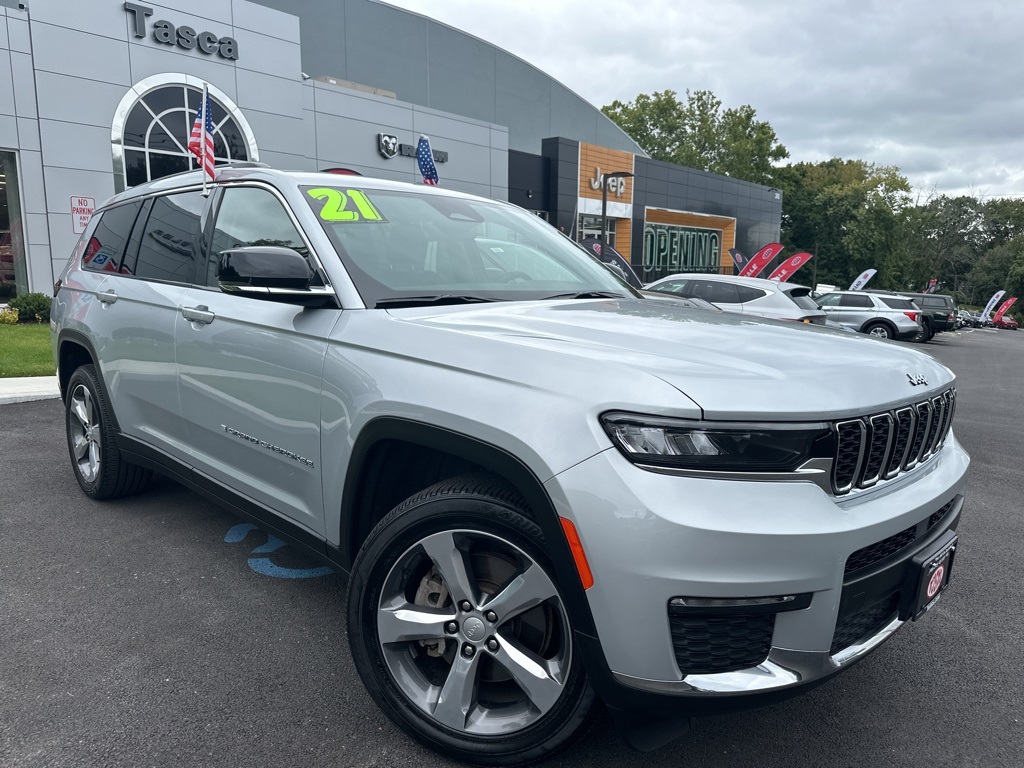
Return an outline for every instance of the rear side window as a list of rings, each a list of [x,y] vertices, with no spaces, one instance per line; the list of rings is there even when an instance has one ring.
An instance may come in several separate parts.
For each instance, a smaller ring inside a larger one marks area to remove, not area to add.
[[[751,302],[764,297],[768,293],[764,290],[745,285],[735,286],[739,302]]]
[[[688,295],[699,297],[716,304],[733,304],[740,303],[737,287],[728,283],[704,280],[693,280]]]
[[[901,310],[915,310],[918,308],[912,300],[904,298],[888,297],[879,297],[884,304],[890,308]]]
[[[121,263],[127,242],[142,204],[136,201],[105,210],[99,214],[99,220],[85,249],[82,259],[82,268],[91,271],[117,273],[121,271]]]
[[[852,293],[842,295],[840,302],[840,307],[861,308],[872,308],[873,304],[870,297],[863,294]]]
[[[199,191],[158,197],[154,200],[140,240],[135,264],[129,266],[136,277],[172,282],[187,283],[194,279],[199,252],[200,219],[205,200]]]

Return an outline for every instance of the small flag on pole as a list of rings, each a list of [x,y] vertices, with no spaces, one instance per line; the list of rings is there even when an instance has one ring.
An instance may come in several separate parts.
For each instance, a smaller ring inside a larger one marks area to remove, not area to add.
[[[417,159],[420,171],[423,177],[423,183],[430,185],[439,185],[439,176],[435,165],[429,140],[427,136],[421,134],[417,148]]]
[[[213,132],[213,125],[207,86],[204,82],[202,101],[193,126],[188,145],[189,151],[196,156],[200,166],[204,171],[204,191],[207,177],[214,180],[215,166]]]

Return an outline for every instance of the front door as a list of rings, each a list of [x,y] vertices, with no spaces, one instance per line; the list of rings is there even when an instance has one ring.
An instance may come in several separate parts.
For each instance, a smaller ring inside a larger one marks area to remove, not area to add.
[[[321,378],[329,334],[340,315],[340,310],[310,308],[220,291],[215,280],[220,251],[246,245],[272,245],[290,247],[309,257],[309,248],[281,197],[265,186],[224,188],[216,211],[205,286],[192,287],[183,298],[176,328],[179,392],[196,468],[220,483],[285,516],[318,536],[325,534],[320,453]]]

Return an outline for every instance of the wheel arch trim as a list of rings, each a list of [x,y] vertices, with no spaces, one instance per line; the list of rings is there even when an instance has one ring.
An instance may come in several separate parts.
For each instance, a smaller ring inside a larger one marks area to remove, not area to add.
[[[434,425],[391,416],[381,416],[367,423],[359,433],[353,446],[343,489],[339,528],[340,556],[349,568],[357,555],[355,532],[359,522],[358,500],[364,467],[374,447],[384,440],[403,441],[450,454],[475,464],[506,479],[523,495],[544,535],[547,552],[551,558],[557,580],[576,631],[597,636],[589,605],[574,560],[552,500],[537,475],[518,458],[504,449],[471,436]]]

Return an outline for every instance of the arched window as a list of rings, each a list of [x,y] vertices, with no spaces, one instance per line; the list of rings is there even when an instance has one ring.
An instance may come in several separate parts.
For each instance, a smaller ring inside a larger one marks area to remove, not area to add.
[[[119,105],[112,132],[116,188],[120,190],[171,174],[198,168],[197,160],[187,149],[188,141],[202,97],[202,81],[187,75],[159,75],[147,79],[132,88]],[[253,135],[241,113],[222,92],[210,85],[209,90],[214,130],[213,135],[216,162],[258,160],[258,152]]]

